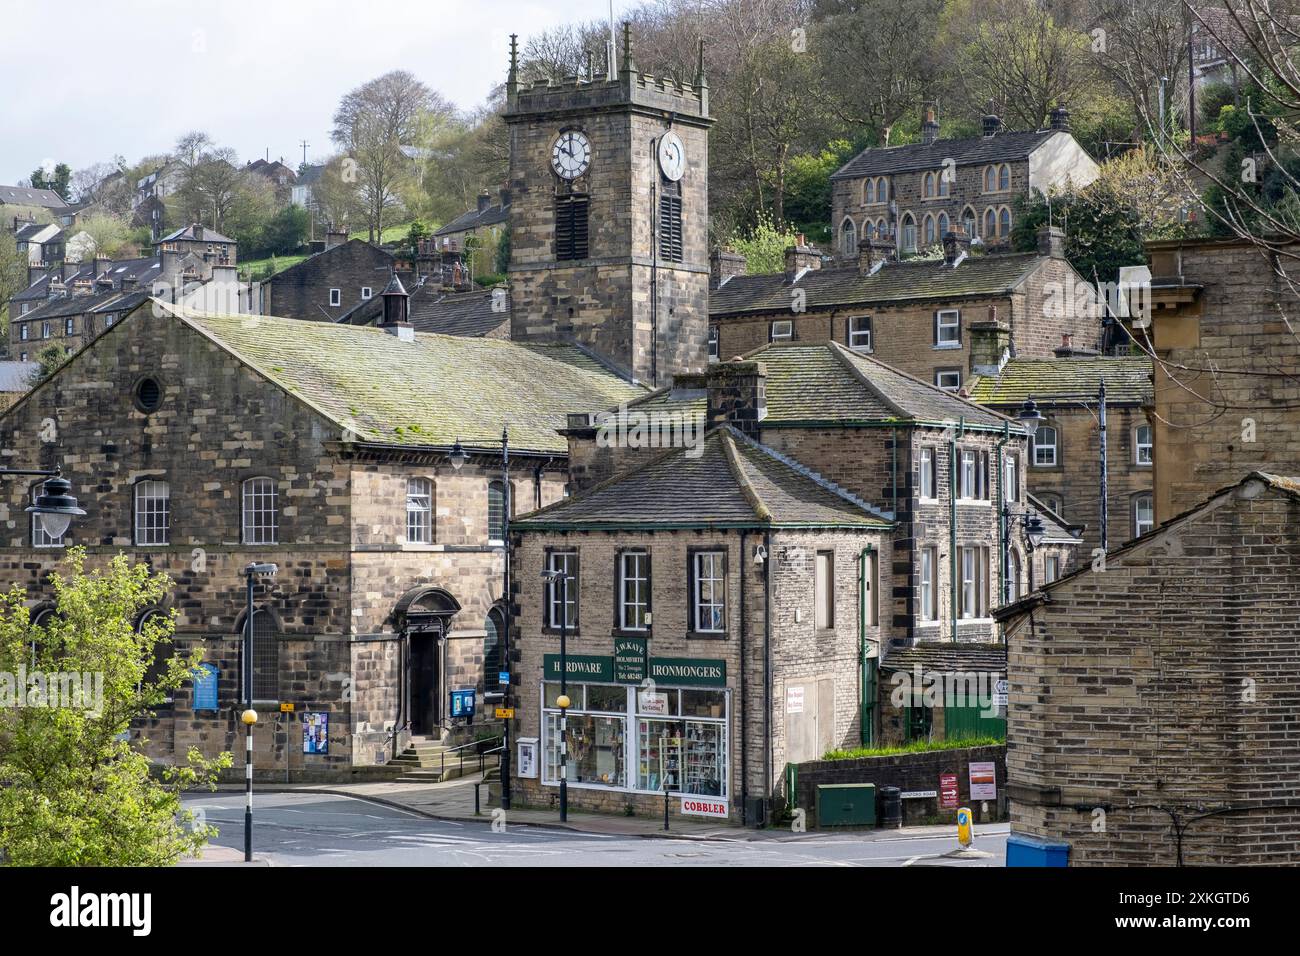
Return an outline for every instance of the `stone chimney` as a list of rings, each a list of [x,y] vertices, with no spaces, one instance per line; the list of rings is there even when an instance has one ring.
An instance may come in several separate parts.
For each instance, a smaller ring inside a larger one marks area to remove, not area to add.
[[[864,275],[871,274],[879,266],[894,256],[895,252],[895,245],[887,240],[875,239],[865,239],[859,242],[857,263],[859,273]]]
[[[500,203],[503,209],[511,205],[511,190],[507,187],[501,187],[499,190],[499,197]]]
[[[380,328],[404,341],[414,341],[414,330],[409,320],[410,297],[394,271],[388,284],[381,294],[383,309],[379,324]]]
[[[491,198],[489,193],[485,190],[477,196],[477,212],[481,214],[487,210],[491,204]]]
[[[1037,249],[1039,254],[1059,259],[1064,258],[1065,242],[1065,235],[1064,230],[1056,226],[1042,225],[1037,232]]]
[[[195,223],[192,228],[192,232],[194,241],[204,241],[204,227],[200,224]]]
[[[729,279],[735,276],[746,274],[747,263],[744,256],[732,249],[721,247],[715,247],[710,253],[710,290],[716,290]]]
[[[1053,351],[1057,358],[1091,358],[1096,357],[1100,354],[1097,349],[1081,346],[1076,346],[1073,342],[1071,333],[1062,333],[1062,341],[1060,346]]]
[[[761,421],[766,417],[765,367],[762,362],[737,359],[718,363],[709,368],[707,375],[708,409],[707,427],[711,428],[723,424],[730,424],[749,436],[756,436]]]
[[[969,253],[971,239],[966,233],[964,227],[960,225],[956,225],[942,236],[942,242],[945,265],[955,268]]]
[[[345,243],[348,241],[348,235],[346,231],[327,230],[326,234],[325,245],[325,250],[329,250]]]
[[[938,138],[939,126],[936,117],[936,111],[932,103],[927,103],[924,110],[923,121],[921,127],[922,142],[926,145],[933,145]]]
[[[785,279],[792,282],[799,273],[805,270],[820,269],[821,261],[821,254],[817,249],[807,243],[805,235],[799,234],[797,245],[784,249]]]
[[[972,322],[969,327],[970,349],[969,368],[972,375],[995,377],[999,375],[1005,362],[1010,356],[1010,329],[1008,324],[1000,318],[997,305],[989,305],[986,320]]]
[[[1068,109],[1059,106],[1050,111],[1050,126],[1051,130],[1069,132],[1071,128],[1070,123],[1070,113]]]
[[[1000,117],[991,113],[982,116],[982,125],[983,137],[988,138],[995,136],[1001,130],[1001,122]]]

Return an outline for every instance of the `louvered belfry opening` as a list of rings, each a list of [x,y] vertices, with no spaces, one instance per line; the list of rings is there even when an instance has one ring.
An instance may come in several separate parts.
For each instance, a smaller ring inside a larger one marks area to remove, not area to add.
[[[674,262],[683,262],[683,238],[681,186],[679,182],[665,182],[662,187],[659,204],[659,258],[665,261]]]
[[[555,258],[560,261],[588,259],[588,235],[589,195],[567,184],[556,196],[555,205]]]

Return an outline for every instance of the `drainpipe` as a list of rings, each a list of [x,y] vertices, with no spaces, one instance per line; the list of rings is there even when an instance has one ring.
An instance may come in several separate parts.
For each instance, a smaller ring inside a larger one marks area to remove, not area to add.
[[[765,778],[765,798],[772,793],[772,748],[771,725],[772,703],[771,670],[771,628],[770,619],[771,597],[771,566],[774,560],[770,532],[764,532],[764,546],[768,556],[764,564],[764,676]]]
[[[866,569],[868,557],[873,549],[868,546],[862,549],[859,556],[859,605],[858,650],[860,674],[859,683],[859,700],[860,744],[865,747],[871,743],[874,727],[868,721],[867,691],[868,687],[868,668],[866,650],[867,602],[866,579]]]
[[[740,698],[741,721],[740,725],[742,826],[748,825],[748,792],[747,707],[747,684],[746,675],[747,669],[746,640],[747,629],[746,608],[746,582],[748,567],[746,544],[748,533],[744,530],[740,531],[740,612],[739,616],[740,676]]]
[[[950,600],[951,640],[955,642],[957,638],[958,604],[958,561],[956,520],[957,516],[957,451],[956,436],[949,439],[950,481],[949,495],[950,499]],[[964,438],[964,415],[960,420],[960,426],[957,434]]]
[[[1008,505],[1005,472],[1004,448],[1009,441],[1009,422],[1003,422],[1003,437],[998,441],[997,450],[998,484],[999,490],[998,531],[1001,553],[1002,578],[1001,583],[1002,601],[1010,599],[1009,589],[1010,577],[1010,550],[1009,531],[1006,519]]]

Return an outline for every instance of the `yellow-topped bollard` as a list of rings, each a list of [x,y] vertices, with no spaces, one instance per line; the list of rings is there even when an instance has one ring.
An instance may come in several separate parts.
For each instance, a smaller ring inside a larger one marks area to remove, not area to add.
[[[252,726],[257,722],[258,718],[256,711],[250,708],[242,712],[241,717],[241,721],[246,725]]]
[[[958,841],[963,849],[970,847],[973,842],[973,833],[972,814],[970,808],[960,808],[957,812],[957,829]]]

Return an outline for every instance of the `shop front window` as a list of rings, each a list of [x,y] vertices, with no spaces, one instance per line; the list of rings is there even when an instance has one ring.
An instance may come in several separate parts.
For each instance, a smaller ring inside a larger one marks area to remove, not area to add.
[[[728,794],[728,703],[726,690],[658,687],[651,691],[619,684],[568,684],[571,705],[568,711],[568,782],[572,785],[602,787],[660,793],[666,788],[672,792],[726,798]],[[558,681],[543,684],[544,783],[559,784],[560,722]],[[634,737],[628,739],[629,728],[634,728]],[[630,774],[627,763],[636,763]]]

